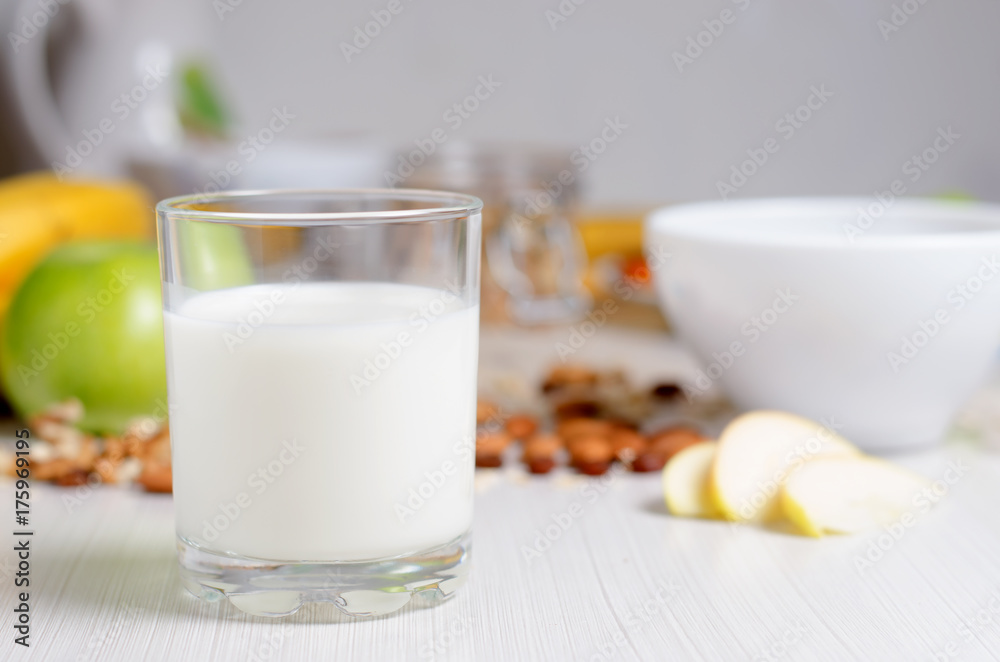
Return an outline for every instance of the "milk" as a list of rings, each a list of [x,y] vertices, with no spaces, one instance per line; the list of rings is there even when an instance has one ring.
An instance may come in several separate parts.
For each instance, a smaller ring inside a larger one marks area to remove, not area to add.
[[[164,314],[177,535],[206,550],[261,559],[296,561],[356,561],[404,555],[441,545],[465,533],[471,526],[479,307],[465,307],[451,292],[407,285],[372,283],[316,283],[293,285],[258,285],[196,294]]]

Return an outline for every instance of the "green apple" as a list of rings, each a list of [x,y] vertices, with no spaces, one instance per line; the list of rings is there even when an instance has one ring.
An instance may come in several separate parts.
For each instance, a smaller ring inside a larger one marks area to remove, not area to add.
[[[84,417],[79,427],[93,432],[120,433],[132,418],[166,413],[166,381],[158,255],[155,245],[133,242],[101,241],[67,244],[54,250],[32,271],[14,296],[0,342],[0,376],[5,390],[16,411],[25,418],[73,397],[84,405]]]
[[[179,255],[183,263],[184,285],[200,291],[219,289],[251,284],[254,280],[253,269],[243,237],[241,228],[207,222],[182,222],[175,227],[179,240]]]

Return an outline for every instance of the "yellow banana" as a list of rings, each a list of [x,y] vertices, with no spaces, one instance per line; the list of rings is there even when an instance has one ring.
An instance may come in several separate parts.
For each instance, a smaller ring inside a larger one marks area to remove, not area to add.
[[[147,238],[153,235],[154,221],[151,201],[143,189],[132,183],[114,181],[60,180],[52,173],[44,172],[18,176],[0,182],[0,323],[17,288],[34,265],[57,244],[74,239],[101,238]]]
[[[641,212],[625,212],[621,213],[583,214],[577,218],[578,228],[589,259],[594,259],[606,254],[631,255],[642,254],[642,236],[643,216]]]

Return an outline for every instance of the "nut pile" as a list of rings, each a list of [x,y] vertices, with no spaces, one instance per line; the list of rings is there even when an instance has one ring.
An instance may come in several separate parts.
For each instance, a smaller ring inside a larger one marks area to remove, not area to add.
[[[83,408],[79,401],[71,400],[48,409],[27,422],[32,433],[30,463],[32,478],[67,486],[99,483],[116,484],[138,484],[148,491],[168,493],[172,492],[172,477],[168,427],[149,419],[135,421],[121,436],[97,437],[80,431],[75,425],[83,416]],[[3,472],[12,476],[15,466],[12,457],[4,461]]]
[[[501,467],[506,450],[519,443],[519,457],[531,474],[545,474],[564,464],[585,475],[603,475],[616,460],[635,472],[659,472],[671,457],[683,449],[707,438],[698,430],[688,425],[671,425],[646,434],[640,432],[642,422],[657,405],[676,401],[682,391],[676,384],[659,384],[646,393],[633,391],[620,371],[599,372],[580,366],[560,366],[551,371],[540,386],[547,414],[540,416],[521,412],[505,417],[500,407],[488,400],[479,400],[477,410],[476,466],[486,468]],[[550,422],[549,429],[543,429],[543,421]]]
[[[647,391],[634,391],[621,371],[597,371],[574,365],[553,368],[540,386],[543,414],[519,413],[508,415],[497,404],[480,399],[477,408],[476,467],[490,468],[501,467],[506,459],[517,456],[531,474],[546,474],[560,466],[567,466],[582,474],[595,476],[605,474],[616,461],[635,472],[659,472],[668,460],[683,449],[708,438],[691,425],[672,425],[642,433],[642,423],[660,406],[677,402],[683,393],[676,384],[662,383]],[[151,492],[172,492],[172,481],[169,428],[151,419],[136,420],[122,435],[97,437],[81,431],[74,424],[82,419],[83,409],[79,401],[72,400],[53,407],[28,422],[32,433],[31,466],[33,478],[66,486],[100,483],[115,484],[137,484]],[[0,459],[2,473],[14,475],[13,456]]]

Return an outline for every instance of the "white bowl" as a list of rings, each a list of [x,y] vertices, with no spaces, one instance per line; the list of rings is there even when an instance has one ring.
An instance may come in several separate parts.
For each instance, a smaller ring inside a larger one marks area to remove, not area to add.
[[[772,199],[683,205],[655,210],[646,221],[646,249],[661,305],[679,333],[703,361],[703,369],[685,390],[697,394],[718,381],[735,404],[743,409],[776,408],[832,423],[844,435],[869,451],[895,451],[930,445],[942,439],[955,412],[988,375],[1000,348],[1000,205],[899,198],[882,202],[875,199]]]

